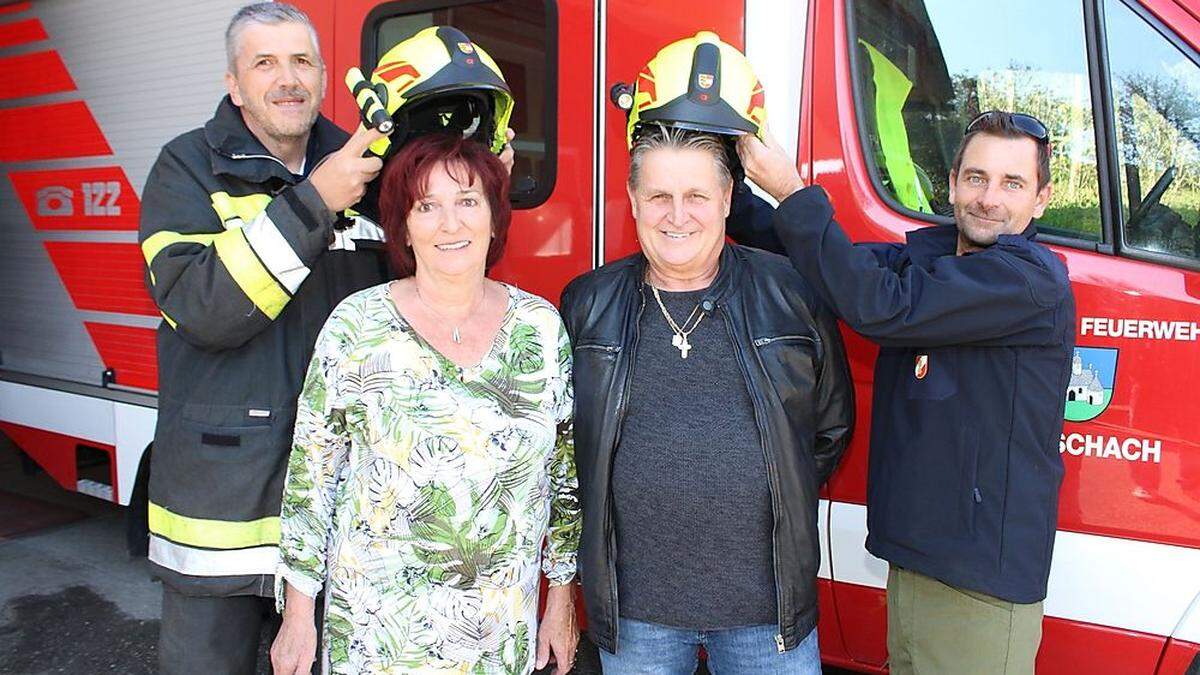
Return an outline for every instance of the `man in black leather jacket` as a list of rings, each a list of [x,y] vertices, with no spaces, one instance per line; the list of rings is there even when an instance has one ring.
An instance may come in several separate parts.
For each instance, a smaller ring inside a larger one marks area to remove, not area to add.
[[[710,660],[742,673],[781,667],[791,672],[818,672],[816,579],[819,563],[817,512],[819,487],[833,472],[847,444],[853,424],[853,392],[836,319],[783,257],[725,242],[724,227],[733,186],[728,158],[717,136],[659,126],[642,134],[633,146],[629,192],[643,253],[611,263],[571,281],[562,296],[562,312],[574,349],[575,440],[584,528],[579,563],[592,639],[600,646],[605,673],[644,672],[651,666],[694,667],[697,643],[706,647]]]

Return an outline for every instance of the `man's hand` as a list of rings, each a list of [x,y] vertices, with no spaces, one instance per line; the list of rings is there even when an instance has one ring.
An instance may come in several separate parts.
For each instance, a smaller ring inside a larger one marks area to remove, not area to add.
[[[552,652],[556,665],[552,675],[565,675],[573,668],[579,636],[574,603],[575,591],[575,584],[558,585],[548,588],[546,607],[537,633],[537,648],[535,669],[545,668],[550,661]]]
[[[377,176],[382,167],[382,160],[376,156],[364,157],[369,145],[385,136],[373,128],[360,128],[345,144],[342,148],[328,155],[313,171],[308,180],[315,187],[328,209],[334,214],[358,203],[365,193],[367,184]]]
[[[315,608],[314,600],[288,586],[283,621],[270,650],[270,654],[273,671],[276,675],[309,675],[316,655],[317,639],[314,616]]]
[[[747,177],[779,202],[805,186],[794,163],[772,135],[768,131],[765,144],[755,136],[747,134],[740,137],[737,141],[737,151],[743,165]]]
[[[506,168],[511,176],[515,159],[515,155],[512,142],[515,137],[515,132],[510,128],[506,130],[507,142],[502,151],[499,155],[499,159]]]

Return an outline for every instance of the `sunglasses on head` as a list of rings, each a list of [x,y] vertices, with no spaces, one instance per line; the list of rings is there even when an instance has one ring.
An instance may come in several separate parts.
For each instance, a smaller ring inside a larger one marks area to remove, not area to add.
[[[985,121],[989,121],[992,115],[1006,115],[1016,129],[1032,138],[1037,142],[1044,145],[1049,143],[1049,134],[1045,125],[1035,117],[1022,113],[1007,113],[1002,111],[993,110],[980,113],[967,126],[963,135],[965,135],[977,130]]]

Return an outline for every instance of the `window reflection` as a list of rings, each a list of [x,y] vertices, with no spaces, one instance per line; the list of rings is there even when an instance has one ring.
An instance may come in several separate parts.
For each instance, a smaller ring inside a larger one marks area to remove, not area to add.
[[[1118,1],[1106,2],[1106,19],[1120,174],[1121,204],[1126,244],[1151,251],[1195,258],[1200,256],[1200,68],[1133,11]]]
[[[888,195],[905,208],[924,213],[953,214],[948,201],[948,175],[966,124],[980,112],[997,108],[1038,116],[1049,128],[1054,151],[1052,162],[1053,199],[1040,223],[1042,231],[1089,240],[1100,240],[1099,196],[1094,136],[1081,3],[1017,0],[987,4],[987,21],[981,21],[979,4],[957,0],[858,0],[853,4],[858,53],[856,79],[867,137],[864,146]],[[1045,26],[1059,26],[1054,39],[1046,39]]]

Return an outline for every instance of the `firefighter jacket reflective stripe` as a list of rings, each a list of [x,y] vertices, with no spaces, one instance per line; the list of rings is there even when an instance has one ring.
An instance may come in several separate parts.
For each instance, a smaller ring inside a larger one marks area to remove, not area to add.
[[[150,556],[164,580],[192,594],[270,593],[278,540],[281,487],[291,439],[296,399],[317,333],[336,304],[350,293],[385,280],[382,232],[364,201],[352,215],[330,213],[307,177],[293,174],[248,131],[237,108],[226,96],[208,123],[167,143],[153,167],[144,189],[139,238],[148,269],[147,285],[164,318],[158,332],[159,410],[150,474]],[[310,135],[304,166],[309,171],[349,137],[324,117],[318,118]]]

